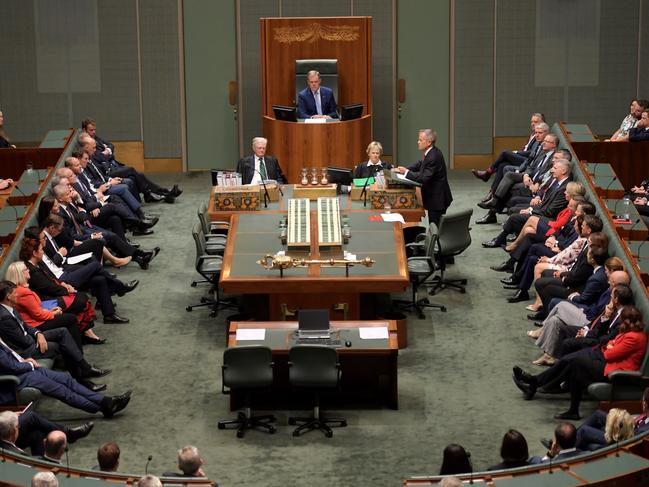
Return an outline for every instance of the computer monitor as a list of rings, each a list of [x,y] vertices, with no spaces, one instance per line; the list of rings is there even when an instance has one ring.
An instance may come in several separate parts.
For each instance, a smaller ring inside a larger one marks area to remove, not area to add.
[[[306,309],[298,311],[298,329],[300,333],[309,333],[326,332],[330,329],[329,316],[329,311],[326,309]]]
[[[352,169],[346,168],[331,167],[327,167],[327,176],[330,183],[336,183],[338,186],[343,185],[350,185],[353,179],[353,173]]]
[[[356,104],[352,104],[344,105],[341,110],[341,120],[343,121],[352,120],[356,119],[361,118],[363,111],[363,103],[358,103]]]
[[[286,121],[297,122],[297,112],[295,107],[293,106],[273,105],[272,107],[276,119],[279,120]]]

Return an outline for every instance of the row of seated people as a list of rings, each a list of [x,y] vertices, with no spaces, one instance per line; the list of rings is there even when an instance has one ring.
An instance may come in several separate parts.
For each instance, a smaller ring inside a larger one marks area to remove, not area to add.
[[[54,473],[50,471],[41,471],[33,476],[31,483],[31,487],[59,487],[59,483],[58,479]],[[163,485],[159,477],[149,474],[144,475],[136,483],[132,484],[137,487],[162,487]]]
[[[622,442],[649,430],[649,387],[642,394],[642,413],[634,418],[627,410],[615,408],[608,411],[597,410],[578,427],[568,422],[561,422],[555,427],[552,438],[541,439],[541,443],[547,451],[544,456],[530,456],[528,443],[524,435],[516,429],[510,429],[504,434],[500,446],[501,462],[488,466],[487,471],[500,470],[550,463],[556,463],[584,453]],[[470,453],[460,444],[450,444],[444,450],[439,475],[458,475],[474,472]],[[462,485],[447,480],[443,485]]]
[[[532,399],[538,389],[570,392],[570,408],[556,415],[556,419],[579,419],[579,407],[583,389],[593,382],[605,381],[612,370],[639,370],[647,348],[647,339],[641,314],[633,305],[633,296],[629,286],[630,278],[621,260],[608,257],[608,237],[602,233],[603,222],[595,213],[595,207],[584,199],[585,189],[581,183],[571,181],[571,155],[569,151],[557,148],[558,138],[545,122],[535,123],[542,115],[533,114],[534,136],[529,140],[533,148],[520,166],[497,164],[500,180],[487,199],[478,204],[490,210],[480,223],[495,221],[497,212],[506,212],[507,217],[498,235],[482,244],[486,248],[501,249],[509,255],[508,259],[491,269],[512,274],[501,281],[505,288],[517,291],[506,300],[511,303],[529,301],[529,289],[534,286],[537,300],[526,308],[533,312],[527,316],[540,328],[527,332],[544,353],[541,357],[533,361],[534,365],[551,367],[539,375],[528,374],[519,367],[514,367],[514,381],[528,399]],[[509,156],[501,155],[499,159],[506,160]]]
[[[0,374],[16,375],[19,379],[18,390],[28,387],[39,389],[43,394],[56,398],[73,407],[92,413],[101,412],[107,418],[124,409],[130,401],[131,391],[113,397],[101,394],[108,386],[92,381],[107,374],[112,370],[93,366],[85,358],[84,345],[102,345],[107,342],[95,334],[96,310],[101,311],[104,324],[129,323],[128,317],[117,315],[115,299],[136,290],[139,280],[124,282],[104,265],[110,263],[116,269],[134,261],[145,271],[161,249],[144,250],[125,235],[130,229],[134,236],[151,233],[158,219],[145,214],[141,205],[142,196],[146,202],[173,201],[183,192],[176,186],[170,189],[161,188],[142,174],[116,160],[113,145],[96,136],[96,121],[85,119],[76,150],[65,161],[65,167],[57,169],[51,180],[51,193],[42,198],[37,211],[38,226],[26,228],[19,252],[20,260],[9,264],[4,281],[0,281]],[[5,382],[0,385],[0,405],[15,401],[15,392],[11,383]],[[39,360],[61,358],[64,372],[41,367]],[[93,423],[84,423],[80,430],[60,428],[74,439],[91,431]],[[92,304],[91,295],[97,300]]]

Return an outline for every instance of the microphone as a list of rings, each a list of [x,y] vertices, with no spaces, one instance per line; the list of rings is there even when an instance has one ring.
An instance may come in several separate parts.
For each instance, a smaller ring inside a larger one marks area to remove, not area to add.
[[[66,477],[69,478],[70,478],[70,469],[68,451],[69,449],[67,445],[65,448],[66,465],[67,473]]]
[[[264,208],[267,208],[268,204],[268,201],[270,201],[270,197],[268,191],[265,181],[261,173],[256,168],[255,171],[260,176],[263,188],[264,188]]]
[[[15,188],[22,196],[27,197],[27,196],[20,188],[16,182],[14,186]]]
[[[637,218],[635,222],[632,224],[630,229],[628,230],[629,234],[629,241],[631,238],[631,234],[636,225],[641,222],[641,218]]]
[[[648,240],[644,240],[638,247],[637,249],[637,253],[636,257],[638,260],[642,260],[641,253],[641,248],[645,245]]]
[[[149,455],[147,459],[147,461],[145,465],[145,475],[148,475],[148,468],[150,463],[152,459],[152,455]]]
[[[606,193],[608,190],[614,182],[618,179],[617,176],[614,176],[604,190]]]

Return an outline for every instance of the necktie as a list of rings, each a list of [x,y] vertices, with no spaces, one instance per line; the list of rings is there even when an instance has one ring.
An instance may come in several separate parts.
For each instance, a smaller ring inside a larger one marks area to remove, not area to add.
[[[16,352],[3,341],[1,337],[0,340],[0,344],[7,348],[15,359],[19,362],[25,362],[25,359],[24,359]]]
[[[316,106],[316,110],[318,115],[322,115],[323,114],[322,110],[320,94],[320,93],[319,89],[318,91],[314,93],[315,102]]]
[[[68,208],[64,208],[64,209],[72,221],[72,222],[77,233],[78,234],[82,234],[81,228],[80,227],[75,217],[72,213]]]
[[[268,179],[266,166],[265,165],[264,159],[260,157],[259,160],[259,170],[263,180],[267,180]]]
[[[94,170],[97,176],[101,181],[105,183],[106,182],[106,178],[104,176],[94,163],[91,161],[90,160],[87,167],[92,167]]]

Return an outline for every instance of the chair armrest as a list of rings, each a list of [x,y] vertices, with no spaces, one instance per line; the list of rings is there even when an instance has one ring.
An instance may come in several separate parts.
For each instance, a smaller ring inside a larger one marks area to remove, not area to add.
[[[13,386],[18,386],[20,384],[20,380],[17,376],[13,375],[0,375],[0,383],[7,382],[12,383],[15,385]]]
[[[204,254],[198,257],[198,259],[199,265],[206,261],[213,260],[221,261],[222,263],[222,256],[218,255],[210,254]]]
[[[608,376],[610,382],[614,385],[628,385],[649,386],[649,376],[643,376],[640,371],[612,371]]]

